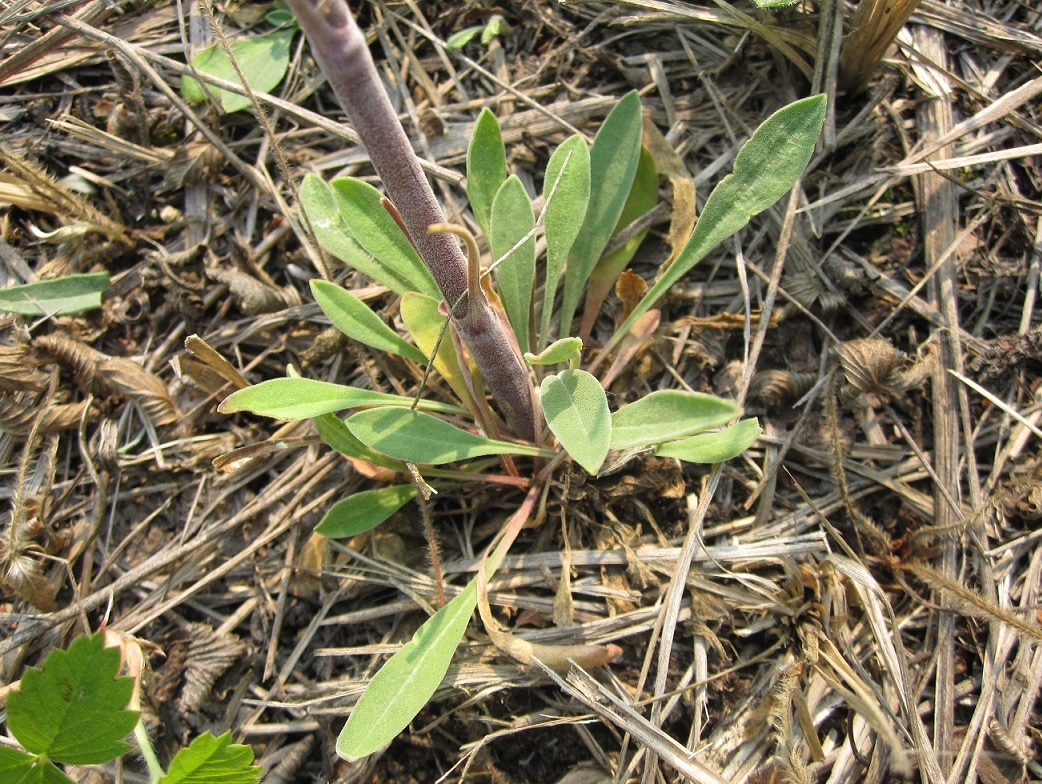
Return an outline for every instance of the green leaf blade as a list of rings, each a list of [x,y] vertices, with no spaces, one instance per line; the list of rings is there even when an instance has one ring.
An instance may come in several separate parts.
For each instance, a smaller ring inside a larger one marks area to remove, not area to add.
[[[432,277],[408,238],[395,220],[384,207],[378,190],[364,181],[349,177],[333,180],[330,185],[341,216],[357,242],[380,263],[387,274],[404,282],[406,290],[416,291],[439,297],[440,293]]]
[[[557,375],[545,377],[541,386],[541,401],[544,414],[548,425],[563,447],[589,474],[594,475],[599,471],[609,450],[612,433],[612,420],[605,393],[597,379],[588,372],[580,370],[566,370]]]
[[[553,153],[547,166],[544,184],[545,207],[544,222],[547,251],[543,309],[539,336],[541,346],[549,340],[550,325],[556,294],[564,264],[584,222],[590,198],[591,178],[589,149],[584,138],[577,134],[564,141]]]
[[[467,195],[472,210],[482,231],[486,237],[490,236],[490,226],[492,205],[496,195],[507,176],[505,148],[502,139],[500,128],[495,116],[489,109],[484,108],[476,121],[467,152]]]
[[[605,350],[609,350],[622,338],[637,319],[712,249],[745,226],[754,215],[768,208],[793,187],[808,165],[823,124],[826,106],[824,94],[794,102],[779,110],[765,120],[737,154],[733,172],[725,177],[712,191],[685,247],[663,276],[654,284],[632,313],[617,330]]]
[[[332,413],[327,413],[313,418],[317,433],[323,441],[334,450],[347,457],[363,460],[377,466],[388,468],[397,471],[405,470],[405,466],[399,461],[393,460],[368,448],[357,439],[347,428],[344,422],[336,415]]]
[[[596,136],[590,151],[591,177],[591,190],[588,209],[581,231],[568,255],[568,273],[565,277],[561,324],[562,335],[569,331],[582,290],[614,231],[630,191],[637,168],[641,146],[642,122],[640,101],[636,91],[632,91],[622,98],[606,119]]]
[[[719,432],[705,433],[661,445],[656,451],[657,456],[674,458],[693,463],[715,463],[724,462],[737,456],[753,445],[763,431],[756,419],[747,419]]]
[[[218,409],[221,413],[229,414],[247,411],[274,419],[289,420],[307,419],[338,411],[373,406],[392,406],[411,407],[414,401],[410,398],[305,378],[280,378],[268,380],[234,392],[221,403]],[[419,406],[426,409],[449,412],[458,412],[459,408],[421,399]]]
[[[428,414],[403,408],[379,408],[360,412],[347,419],[347,427],[363,444],[387,456],[410,463],[436,465],[485,456],[501,454],[544,456],[547,452],[536,447],[493,440],[461,429]]]
[[[338,502],[327,511],[315,530],[322,535],[332,538],[348,538],[375,528],[386,520],[416,496],[417,490],[415,486],[411,485],[394,485],[360,492]]]
[[[52,316],[73,314],[101,307],[102,294],[111,287],[108,273],[71,274],[54,280],[42,281],[0,289],[0,311],[32,316]]]
[[[426,364],[427,358],[419,349],[407,342],[386,324],[382,319],[360,300],[342,287],[327,281],[316,279],[311,281],[311,289],[317,303],[334,326],[349,337],[375,349],[410,359],[422,366]]]
[[[288,68],[292,41],[296,32],[296,28],[288,28],[230,43],[230,49],[253,92],[269,93],[281,82]],[[192,59],[193,66],[199,71],[238,84],[242,84],[238,74],[223,46],[217,44],[197,53]],[[182,78],[182,93],[190,102],[201,103],[206,100],[207,90],[214,90],[225,113],[229,114],[249,107],[251,103],[247,96],[215,88],[204,88],[196,79],[186,76]]]
[[[423,624],[408,643],[385,663],[371,681],[351,713],[337,741],[337,753],[345,759],[356,760],[371,754],[386,745],[407,726],[429,700],[442,681],[469,623],[477,602],[476,582],[472,581],[463,591]]]
[[[489,242],[493,258],[498,263],[495,268],[495,276],[508,318],[522,352],[528,352],[532,290],[535,279],[536,247],[534,232],[535,218],[530,198],[519,178],[515,175],[507,179],[496,194],[491,211]]]
[[[657,444],[692,435],[713,428],[722,427],[742,414],[741,408],[730,401],[710,395],[679,390],[658,390],[612,413],[612,427],[611,450],[618,450]]]
[[[248,746],[232,743],[231,732],[217,737],[206,731],[194,739],[188,747],[180,749],[172,762],[168,773],[159,780],[159,784],[257,784],[260,780],[262,768],[252,765],[254,757],[252,749]]]
[[[133,730],[138,720],[138,712],[126,710],[133,688],[132,678],[116,678],[120,665],[120,655],[117,649],[104,647],[103,634],[75,639],[67,650],[56,649],[47,656],[42,669],[30,668],[22,678],[20,689],[11,693],[7,698],[8,724],[14,737],[30,752],[43,755],[62,763],[80,765],[104,763],[120,756],[132,747],[122,740]]]

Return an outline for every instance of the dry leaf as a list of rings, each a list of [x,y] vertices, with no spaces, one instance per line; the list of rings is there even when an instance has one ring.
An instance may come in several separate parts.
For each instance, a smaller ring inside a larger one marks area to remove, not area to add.
[[[695,184],[681,158],[668,142],[651,119],[647,112],[644,116],[643,135],[643,142],[654,162],[657,172],[669,179],[672,189],[672,201],[671,220],[667,240],[671,249],[670,255],[660,267],[658,275],[663,274],[677,257],[687,242],[694,228],[697,213]]]

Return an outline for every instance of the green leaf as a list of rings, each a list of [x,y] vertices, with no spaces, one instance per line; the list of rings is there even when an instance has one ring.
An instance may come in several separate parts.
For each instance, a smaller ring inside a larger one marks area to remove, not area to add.
[[[806,168],[823,125],[826,105],[825,95],[819,95],[795,102],[777,111],[762,124],[738,153],[733,172],[724,178],[712,191],[689,239],[681,253],[665,273],[651,288],[632,313],[618,329],[603,351],[608,351],[618,343],[637,319],[713,248],[746,225],[752,216],[768,208],[792,188]]]
[[[60,278],[0,289],[0,311],[32,316],[73,314],[101,307],[101,294],[110,288],[110,280],[107,273],[70,274]]]
[[[399,461],[393,460],[368,448],[355,437],[340,418],[331,412],[313,418],[313,422],[320,437],[329,446],[339,453],[349,457],[363,460],[375,465],[396,470],[405,470],[405,466]]]
[[[121,740],[134,729],[138,719],[138,712],[126,710],[133,688],[133,678],[116,678],[120,665],[119,649],[105,647],[102,634],[74,639],[68,650],[55,649],[47,656],[42,669],[31,668],[22,676],[20,688],[10,693],[7,699],[8,725],[12,734],[25,749],[63,763],[79,765],[103,763],[120,756],[132,747]]]
[[[331,538],[347,538],[375,528],[416,496],[417,488],[413,485],[394,485],[360,492],[338,502],[328,510],[315,530],[319,533]]]
[[[519,178],[514,174],[502,184],[493,202],[490,223],[489,242],[493,258],[497,263],[494,273],[510,324],[514,331],[521,351],[526,352],[529,347],[529,330],[532,293],[535,277],[536,252],[534,230],[535,218],[530,199]],[[515,250],[515,245],[523,240],[523,244]]]
[[[722,427],[742,414],[741,408],[729,401],[712,395],[678,390],[658,390],[612,413],[612,427],[611,449],[617,450],[662,443],[698,433],[713,428]]]
[[[411,290],[411,286],[405,278],[393,271],[386,268],[359,244],[342,218],[333,189],[315,174],[308,174],[301,185],[299,199],[317,240],[322,248],[346,264],[401,295]]]
[[[221,403],[218,409],[221,413],[229,414],[246,411],[280,420],[296,420],[310,418],[342,410],[373,406],[394,406],[411,407],[414,401],[410,398],[305,378],[280,378],[266,381],[234,392]],[[459,412],[457,407],[421,399],[418,406],[431,410],[447,412]]]
[[[335,327],[349,337],[375,349],[411,359],[422,366],[426,365],[427,358],[419,349],[408,343],[385,323],[382,319],[360,300],[342,287],[327,281],[316,279],[311,281],[311,289],[317,303]]]
[[[591,186],[589,205],[582,229],[571,249],[568,258],[568,272],[566,276],[560,329],[562,334],[568,334],[582,290],[614,231],[630,191],[637,168],[641,149],[642,119],[640,102],[636,91],[632,91],[622,98],[606,119],[596,136],[590,152]]]
[[[412,639],[387,661],[371,681],[351,713],[337,741],[337,753],[345,759],[354,760],[369,755],[386,745],[409,724],[432,696],[444,677],[452,658],[465,632],[477,602],[476,581],[471,581],[462,592],[431,617],[417,630]]]
[[[446,40],[445,47],[449,49],[461,49],[476,36],[483,31],[484,26],[475,26],[456,32]]]
[[[481,36],[481,44],[488,45],[496,36],[505,35],[509,35],[513,30],[501,14],[493,14],[490,18]]]
[[[582,339],[575,337],[570,337],[557,340],[537,355],[530,353],[523,355],[528,365],[552,365],[570,361],[578,356],[582,350],[583,344]]]
[[[675,458],[683,461],[697,463],[714,463],[723,462],[739,455],[755,443],[762,431],[756,419],[747,419],[719,432],[704,433],[687,438],[663,444],[655,451],[658,456]]]
[[[644,229],[611,254],[600,259],[591,274],[584,307],[584,312],[580,332],[581,336],[588,337],[606,299],[614,287],[620,275],[633,257],[648,233],[648,229]],[[620,231],[654,207],[658,200],[658,175],[653,158],[646,148],[641,147],[638,166],[629,195],[615,230]]]
[[[544,196],[546,205],[543,218],[547,248],[546,255],[546,275],[540,335],[540,345],[549,339],[550,325],[557,289],[564,264],[584,222],[590,197],[590,153],[585,139],[577,134],[566,140],[555,150],[547,166],[544,182]]]
[[[29,774],[37,757],[7,746],[0,745],[0,781],[15,784],[21,784]]]
[[[257,784],[260,780],[262,768],[252,765],[254,754],[249,746],[232,743],[231,732],[225,733],[217,738],[207,731],[194,739],[189,746],[181,749],[174,758],[166,775],[159,780],[159,784]]]
[[[599,471],[609,450],[612,434],[612,420],[605,393],[597,379],[587,371],[570,369],[553,376],[546,377],[541,384],[541,405],[548,425],[563,447],[589,474],[594,475]]]
[[[350,417],[346,423],[349,430],[362,442],[376,451],[405,462],[436,465],[483,456],[506,454],[532,456],[546,456],[551,453],[537,447],[494,440],[458,428],[431,415],[405,408],[378,408],[360,412]]]
[[[42,759],[5,746],[0,746],[0,781],[4,784],[73,784],[72,780],[47,759]]]
[[[288,68],[292,40],[296,32],[296,28],[285,28],[252,38],[231,42],[230,48],[252,91],[269,93],[281,82]],[[223,46],[218,44],[198,52],[192,59],[192,64],[198,71],[241,85],[239,77]],[[186,99],[195,103],[205,102],[209,89],[215,92],[225,113],[232,113],[249,107],[251,103],[248,97],[216,88],[205,88],[195,79],[184,75],[181,86],[182,93]]]
[[[382,205],[380,191],[363,181],[349,177],[333,180],[330,184],[341,216],[357,242],[378,261],[388,273],[405,281],[407,289],[439,297],[440,293],[429,272],[409,239],[395,220]]]
[[[467,194],[471,208],[484,235],[488,237],[490,233],[490,219],[493,201],[499,189],[507,177],[505,149],[502,139],[499,125],[494,115],[489,109],[484,108],[476,121],[467,153]]]

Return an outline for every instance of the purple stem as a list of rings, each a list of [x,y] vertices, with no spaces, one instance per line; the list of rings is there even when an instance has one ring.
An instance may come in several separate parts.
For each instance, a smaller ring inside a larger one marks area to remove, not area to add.
[[[415,246],[450,307],[467,294],[467,263],[455,238],[448,234],[428,234],[427,227],[446,219],[384,89],[365,40],[344,0],[287,0],[311,45],[312,52],[362,141],[391,201],[398,211]],[[516,436],[531,441],[535,436],[534,390],[528,372],[510,344],[504,326],[483,296],[479,296],[480,306],[471,308],[465,298],[456,309],[453,321],[506,420],[506,424]]]

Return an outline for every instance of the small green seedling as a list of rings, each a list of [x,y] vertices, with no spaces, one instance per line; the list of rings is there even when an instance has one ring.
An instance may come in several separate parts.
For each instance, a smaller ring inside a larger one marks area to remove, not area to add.
[[[445,46],[450,49],[462,49],[471,41],[480,34],[480,41],[483,46],[487,46],[496,36],[507,36],[512,32],[512,28],[500,14],[492,14],[486,24],[466,28],[454,34],[445,42]]]
[[[529,490],[473,582],[423,624],[412,640],[379,671],[352,712],[336,746],[344,758],[360,758],[384,746],[409,723],[438,687],[477,606],[494,642],[515,658],[549,660],[554,651],[520,654],[506,633],[490,628],[483,585],[529,517],[552,474],[570,461],[594,475],[636,450],[694,463],[722,463],[754,444],[761,429],[732,402],[704,394],[663,389],[612,412],[605,393],[612,371],[595,375],[602,360],[643,327],[661,297],[707,253],[791,189],[807,165],[824,121],[824,96],[797,101],[770,116],[738,153],[733,172],[715,187],[682,251],[617,329],[592,366],[582,368],[582,338],[572,334],[573,320],[586,293],[584,323],[590,323],[639,244],[640,232],[613,245],[613,240],[657,201],[657,177],[652,159],[643,149],[641,105],[635,91],[621,98],[590,145],[581,135],[567,139],[551,157],[544,181],[543,208],[538,215],[520,179],[509,174],[499,124],[487,109],[479,116],[467,157],[467,190],[474,216],[490,247],[492,263],[482,272],[475,239],[464,228],[447,224],[381,85],[363,36],[342,0],[290,0],[315,54],[368,150],[393,207],[369,185],[349,177],[327,183],[309,174],[300,191],[301,204],[322,247],[400,296],[400,314],[411,343],[353,295],[328,282],[314,281],[314,296],[330,321],[352,338],[429,373],[432,365],[459,399],[449,402],[399,398],[301,378],[278,379],[237,391],[221,404],[222,412],[247,411],[276,418],[314,418],[319,435],[338,453],[423,479],[364,491],[333,506],[318,530],[345,537],[375,527],[429,488],[448,490],[501,458],[505,481],[521,479]],[[557,659],[563,665],[593,646],[576,646]],[[587,661],[605,663],[618,653],[601,649]],[[540,266],[536,240],[541,234],[547,250]],[[466,240],[465,258],[451,233]],[[490,390],[495,410],[487,404],[484,385]]]
[[[220,42],[193,55],[192,65],[198,72],[240,84],[239,69],[253,91],[270,93],[283,79],[288,69],[292,41],[298,29],[291,14],[281,5],[266,15],[266,20],[276,28],[267,33],[232,42],[229,46],[238,69]],[[212,89],[224,114],[230,114],[247,108],[252,104],[248,96],[219,89],[208,88],[192,77],[183,76],[181,86],[183,97],[194,103],[203,103]]]
[[[157,762],[137,710],[131,709],[137,702],[135,678],[117,676],[121,663],[120,649],[106,646],[104,633],[75,639],[67,650],[52,650],[40,669],[30,668],[7,697],[7,722],[10,732],[23,749],[0,745],[0,782],[7,784],[71,784],[72,780],[62,770],[59,765],[99,765],[115,760],[133,749],[126,739],[132,733],[148,763],[152,784],[256,784],[260,779],[260,768],[252,765],[253,753],[249,747],[232,743],[230,733],[217,737],[206,732],[176,754],[167,772]]]

